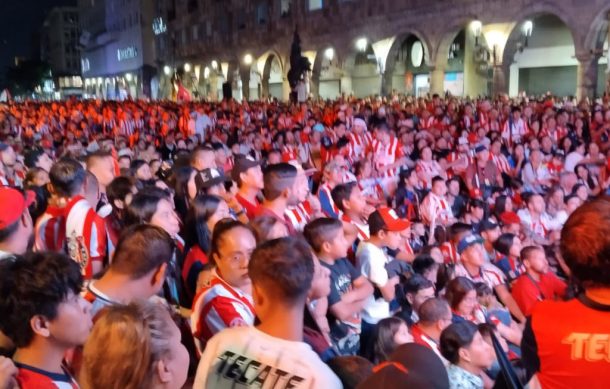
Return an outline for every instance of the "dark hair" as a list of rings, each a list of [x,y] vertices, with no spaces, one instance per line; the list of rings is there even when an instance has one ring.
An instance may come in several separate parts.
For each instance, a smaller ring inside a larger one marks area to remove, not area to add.
[[[276,224],[281,223],[277,218],[273,216],[262,215],[256,217],[248,223],[253,230],[258,245],[268,240],[272,229]]]
[[[494,207],[494,215],[499,219],[500,215],[506,211],[506,204],[510,197],[506,195],[501,195],[496,198],[496,199]]]
[[[67,197],[71,197],[77,194],[82,189],[86,176],[85,170],[81,164],[74,159],[68,158],[62,158],[52,166],[49,175],[51,184],[56,193],[60,196]]]
[[[520,261],[524,261],[530,258],[535,251],[540,251],[545,252],[543,248],[539,246],[530,245],[530,246],[523,247],[520,253]]]
[[[433,288],[434,284],[429,280],[418,274],[414,274],[404,282],[403,287],[405,294],[408,293],[415,294],[424,289]]]
[[[453,364],[457,364],[460,360],[459,351],[461,348],[468,347],[472,342],[475,336],[478,331],[478,327],[474,323],[467,321],[463,321],[451,324],[441,333],[440,342],[440,350],[443,357]]]
[[[53,320],[57,317],[59,305],[64,302],[70,293],[78,295],[82,289],[83,279],[79,265],[65,254],[53,252],[31,252],[14,260],[8,260],[0,261],[0,318],[0,330],[13,341],[17,348],[22,348],[30,345],[34,336],[30,321],[34,316],[39,315],[43,316],[49,320]]]
[[[207,222],[217,210],[220,203],[223,201],[220,197],[211,195],[197,195],[192,202],[186,218],[184,231],[185,247],[188,248],[198,245],[204,253],[208,254],[210,250],[211,238],[212,234],[208,227]]]
[[[469,279],[465,277],[456,277],[448,283],[446,290],[445,297],[449,304],[452,309],[456,309],[465,297],[470,291],[475,290],[475,284]]]
[[[209,256],[208,258],[211,264],[216,265],[214,254],[218,255],[221,242],[225,234],[236,228],[241,228],[245,229],[249,231],[254,235],[252,229],[247,225],[239,221],[228,218],[221,220],[216,224],[212,233],[212,237],[210,245]]]
[[[322,218],[317,218],[306,225],[303,231],[303,235],[312,248],[316,253],[320,252],[324,243],[334,240],[336,237],[337,231],[343,228],[342,222],[337,219],[324,217]]]
[[[277,199],[285,189],[292,187],[295,181],[298,172],[296,167],[287,163],[279,163],[277,164],[270,165],[265,169],[263,178],[264,184],[263,194],[266,200],[272,201]]]
[[[156,212],[160,201],[164,199],[169,201],[170,199],[169,195],[162,189],[154,187],[146,187],[141,191],[134,195],[130,204],[127,208],[126,217],[126,225],[130,225],[144,223],[149,223]]]
[[[440,176],[436,176],[432,178],[431,183],[433,187],[437,182],[445,182],[444,178],[443,178]]]
[[[195,170],[195,169],[189,166],[186,166],[175,169],[172,176],[173,185],[175,192],[176,198],[183,198],[188,199],[188,183],[190,179],[191,175]]]
[[[475,284],[475,288],[477,295],[477,297],[482,297],[487,295],[491,295],[493,292],[491,288],[486,283],[482,282],[478,282]]]
[[[373,368],[374,366],[372,362],[360,356],[338,356],[328,361],[327,363],[330,368],[340,380],[344,389],[355,389],[371,375],[373,374]]]
[[[566,263],[575,278],[586,286],[591,285],[599,285],[606,286],[610,285],[610,198],[606,197],[598,198],[584,204],[575,210],[566,222],[561,232],[560,250]]]
[[[374,359],[374,363],[380,363],[389,360],[390,355],[393,353],[398,346],[394,341],[394,336],[401,324],[407,325],[405,321],[397,317],[388,317],[379,321],[375,327],[374,346],[373,345]]]
[[[210,147],[202,146],[198,146],[191,152],[190,157],[190,162],[191,164],[195,162],[198,157],[198,154],[201,152],[214,152],[214,150]]]
[[[350,182],[337,185],[331,190],[331,196],[333,201],[336,205],[341,211],[345,211],[343,201],[348,201],[353,191],[357,184],[356,182]]]
[[[428,254],[421,254],[416,256],[412,264],[413,272],[419,275],[424,276],[426,272],[430,271],[434,268],[440,265]]]
[[[497,240],[493,245],[495,249],[500,253],[506,256],[509,256],[510,250],[516,237],[516,235],[509,233],[504,233],[499,236]]]
[[[133,176],[135,176],[137,173],[138,169],[139,169],[143,166],[148,164],[149,163],[144,160],[140,159],[135,159],[137,160],[133,160],[130,165],[130,169]]]
[[[168,263],[171,259],[174,251],[174,243],[170,235],[161,228],[147,224],[143,224],[130,227],[123,231],[118,241],[111,265],[111,269],[119,273],[128,275],[133,279],[141,278],[164,263]]]
[[[424,324],[431,324],[435,323],[444,318],[444,317],[449,310],[450,313],[450,307],[446,300],[439,298],[430,298],[423,302],[418,311],[419,321]]]
[[[125,202],[126,197],[130,194],[132,194],[132,190],[135,185],[135,180],[131,177],[120,176],[113,179],[106,189],[106,194],[109,202],[115,209],[114,201],[117,200]]]
[[[311,287],[314,270],[314,264],[310,248],[303,240],[292,237],[287,237],[268,241],[257,247],[252,254],[248,267],[249,274],[253,284],[258,285],[273,292],[273,295],[286,304],[293,305],[304,301]]]

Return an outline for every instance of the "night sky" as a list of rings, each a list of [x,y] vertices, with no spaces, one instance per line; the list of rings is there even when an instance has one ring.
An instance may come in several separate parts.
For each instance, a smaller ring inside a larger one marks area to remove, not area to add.
[[[0,84],[6,71],[7,67],[12,65],[15,56],[30,58],[34,56],[38,57],[40,52],[38,44],[35,36],[40,29],[45,16],[52,7],[66,5],[76,5],[76,0],[0,0]]]

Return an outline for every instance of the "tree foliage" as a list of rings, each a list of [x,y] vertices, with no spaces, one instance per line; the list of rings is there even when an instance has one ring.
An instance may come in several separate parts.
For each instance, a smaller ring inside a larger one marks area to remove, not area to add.
[[[46,63],[39,60],[23,60],[18,65],[9,68],[6,75],[6,81],[8,84],[10,90],[14,96],[32,94],[39,85],[41,85],[44,79],[51,78],[51,72],[49,64]]]
[[[298,33],[295,29],[291,48],[290,61],[290,69],[288,72],[287,76],[289,84],[292,89],[296,88],[298,82],[304,78],[306,72],[311,70],[311,64],[308,58],[301,54],[301,41]]]

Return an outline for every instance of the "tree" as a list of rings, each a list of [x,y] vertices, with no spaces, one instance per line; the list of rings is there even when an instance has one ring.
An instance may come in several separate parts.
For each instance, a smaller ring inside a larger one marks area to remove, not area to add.
[[[10,90],[14,96],[23,95],[31,95],[37,87],[41,85],[45,79],[51,78],[51,70],[49,64],[46,63],[39,60],[25,60],[20,62],[17,66],[10,67],[7,72],[6,79]]]
[[[291,90],[291,94],[290,98],[292,102],[297,102],[297,95],[296,88],[300,81],[304,80],[306,72],[311,71],[311,64],[308,58],[301,54],[301,41],[297,30],[295,29],[291,48],[290,61],[290,69],[287,75],[288,80]]]

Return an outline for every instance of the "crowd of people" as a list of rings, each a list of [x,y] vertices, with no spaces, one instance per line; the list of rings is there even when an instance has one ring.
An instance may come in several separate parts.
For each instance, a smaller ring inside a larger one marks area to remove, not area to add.
[[[580,102],[546,96],[536,99],[472,99],[433,95],[428,98],[401,97],[282,103],[275,101],[168,102],[75,100],[0,104],[0,388],[234,388],[524,388],[604,388],[609,374],[610,277],[610,101]]]

